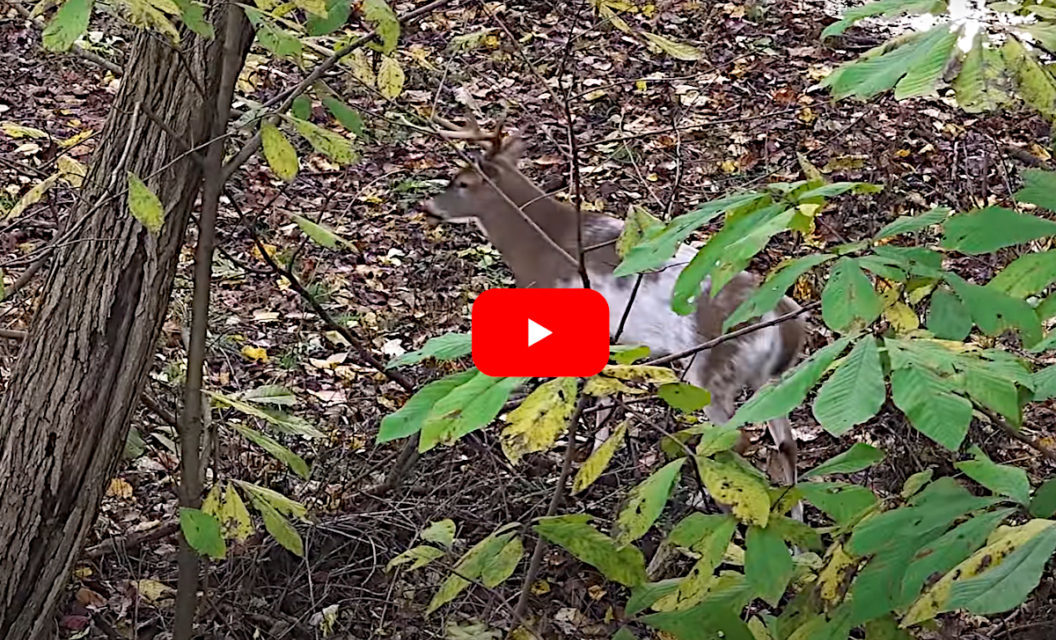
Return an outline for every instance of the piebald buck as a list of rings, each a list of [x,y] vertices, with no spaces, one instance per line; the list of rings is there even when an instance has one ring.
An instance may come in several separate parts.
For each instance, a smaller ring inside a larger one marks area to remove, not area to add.
[[[623,229],[622,220],[583,211],[582,236],[577,242],[580,226],[577,210],[550,197],[518,170],[517,165],[526,145],[517,136],[503,140],[500,131],[484,134],[474,122],[470,127],[444,132],[445,137],[479,141],[487,152],[476,156],[473,164],[460,170],[443,192],[423,204],[430,218],[451,222],[475,222],[500,253],[513,273],[517,287],[573,288],[582,286],[577,254],[580,246],[592,248],[583,258],[591,287],[600,292],[609,303],[611,332],[616,332],[632,294],[637,276],[614,278],[613,271],[619,260],[613,245]],[[695,315],[681,316],[670,309],[670,295],[681,265],[689,261],[695,252],[685,245],[665,268],[644,275],[618,340],[623,343],[648,345],[656,355],[681,352],[722,334],[723,321],[754,291],[758,279],[745,271],[736,276],[713,298],[708,295],[709,281],[703,283]],[[799,354],[804,336],[803,322],[799,318],[752,332],[696,354],[686,374],[687,381],[710,391],[712,400],[705,410],[710,422],[724,424],[733,416],[735,399],[746,385],[754,390],[789,367]],[[773,479],[787,485],[796,483],[796,443],[787,416],[770,421],[768,428],[778,451],[770,456],[769,473]],[[800,309],[795,302],[786,296],[763,321]],[[439,121],[451,130],[450,123]],[[741,450],[746,442],[742,434]]]

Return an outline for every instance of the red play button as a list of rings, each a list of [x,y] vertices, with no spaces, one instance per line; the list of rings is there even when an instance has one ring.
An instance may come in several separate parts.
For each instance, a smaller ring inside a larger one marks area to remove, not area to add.
[[[573,376],[583,377],[595,375],[606,365],[609,355],[609,311],[605,298],[596,291],[587,289],[491,289],[483,292],[474,302],[472,312],[472,357],[479,370],[489,376],[519,376],[542,377]]]

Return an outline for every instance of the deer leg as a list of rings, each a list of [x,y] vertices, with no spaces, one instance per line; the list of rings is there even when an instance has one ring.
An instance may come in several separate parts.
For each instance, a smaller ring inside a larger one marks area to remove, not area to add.
[[[609,419],[615,408],[615,404],[612,398],[608,397],[604,397],[599,399],[596,405],[594,442],[592,448],[592,453],[598,449],[608,438],[611,434],[612,430],[609,424]]]
[[[776,452],[771,456],[768,467],[770,477],[785,486],[791,487],[798,481],[797,462],[798,449],[788,416],[770,420],[767,426],[776,447]],[[791,512],[791,516],[799,521],[803,521],[803,511],[802,504],[796,503]]]

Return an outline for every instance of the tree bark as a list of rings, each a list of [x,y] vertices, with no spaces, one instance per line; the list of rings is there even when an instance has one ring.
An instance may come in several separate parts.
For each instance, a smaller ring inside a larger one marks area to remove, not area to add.
[[[37,640],[50,628],[52,613],[98,511],[99,504],[127,434],[128,425],[148,373],[169,302],[174,272],[191,210],[201,183],[201,166],[187,154],[188,146],[202,146],[212,129],[224,29],[217,28],[217,41],[209,42],[185,33],[180,52],[156,34],[139,34],[78,205],[68,219],[69,238],[54,253],[38,309],[0,403],[0,639]],[[126,171],[135,172],[159,197],[167,213],[163,227],[156,237],[131,216],[126,204]],[[252,35],[247,22],[239,46],[243,59]]]

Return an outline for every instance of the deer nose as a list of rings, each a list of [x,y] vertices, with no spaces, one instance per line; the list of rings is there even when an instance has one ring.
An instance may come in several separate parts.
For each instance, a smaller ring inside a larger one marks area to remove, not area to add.
[[[422,207],[426,215],[425,218],[426,223],[431,227],[435,227],[443,221],[443,217],[440,215],[440,211],[433,199],[429,199],[422,203]]]

